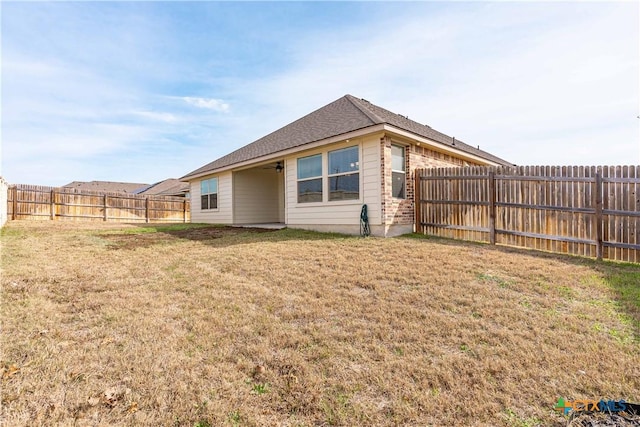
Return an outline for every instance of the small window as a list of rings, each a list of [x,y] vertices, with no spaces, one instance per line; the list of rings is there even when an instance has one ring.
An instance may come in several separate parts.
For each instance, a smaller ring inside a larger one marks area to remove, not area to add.
[[[401,146],[393,145],[391,146],[392,168],[392,196],[396,198],[404,199],[405,197],[406,176],[405,147]]]
[[[357,146],[337,150],[328,152],[328,169],[329,201],[359,199],[359,150]]]
[[[213,178],[201,181],[201,210],[213,209],[217,209],[218,182],[218,178]]]
[[[322,202],[323,197],[322,188],[322,155],[320,154],[297,159],[298,194],[298,203],[318,202]]]

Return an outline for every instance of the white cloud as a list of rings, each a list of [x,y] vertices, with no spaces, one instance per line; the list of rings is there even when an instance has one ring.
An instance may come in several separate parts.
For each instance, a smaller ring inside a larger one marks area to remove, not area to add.
[[[165,112],[143,111],[135,111],[131,113],[133,114],[153,121],[156,121],[166,123],[175,123],[178,121],[178,117],[174,114]]]
[[[0,173],[11,182],[24,182],[57,185],[80,179],[98,179],[149,182],[164,179],[170,172],[174,177],[182,176],[201,161],[201,153],[185,159],[184,154],[210,143],[212,139],[210,127],[216,124],[209,107],[192,112],[178,104],[184,104],[182,99],[153,94],[140,87],[96,70],[60,60],[31,59],[17,53],[3,53],[3,102],[2,166]],[[212,106],[211,100],[201,99],[207,105]],[[205,154],[213,157],[205,148]]]
[[[302,38],[294,48],[297,66],[275,77],[245,85],[246,90],[256,94],[257,103],[269,105],[260,113],[271,120],[254,121],[284,124],[347,93],[364,97],[379,105],[404,115],[519,164],[626,163],[638,161],[640,134],[637,122],[639,93],[638,4],[483,3],[431,12],[388,15],[383,31],[373,31],[370,25],[354,27],[346,32],[319,33]],[[591,141],[588,151],[584,147],[585,141]]]
[[[191,97],[183,97],[182,99],[187,103],[194,106],[201,108],[213,110],[219,112],[228,112],[230,108],[229,104],[222,100],[213,98]]]
[[[264,23],[243,15],[242,26],[252,30],[228,51],[193,42],[233,34],[194,23],[186,33],[168,10],[178,9],[188,17],[200,6],[171,3],[127,4],[48,3],[34,7],[12,3],[3,11],[2,90],[3,172],[10,181],[60,184],[77,179],[99,179],[149,182],[179,176],[279,128],[349,92],[519,164],[637,163],[640,150],[638,23],[638,3],[390,3],[371,3],[361,8],[331,3],[336,10],[361,11],[347,24],[329,26],[311,14],[301,26],[283,21]],[[258,52],[268,52],[259,71],[247,66]],[[280,40],[272,25],[287,27],[288,38]],[[256,13],[261,6],[246,4],[232,7]],[[255,49],[244,50],[250,39]]]

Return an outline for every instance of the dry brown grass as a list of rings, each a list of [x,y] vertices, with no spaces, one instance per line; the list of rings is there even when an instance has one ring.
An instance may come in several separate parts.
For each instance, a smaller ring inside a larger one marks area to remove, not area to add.
[[[28,222],[10,222],[2,233],[2,406],[0,417],[5,425],[146,425],[185,426],[461,425],[522,426],[566,424],[566,419],[552,409],[558,397],[640,400],[640,361],[636,301],[620,304],[618,291],[608,283],[612,276],[640,274],[640,267],[441,240],[354,238],[292,231],[227,233],[222,229],[149,230],[120,224]]]

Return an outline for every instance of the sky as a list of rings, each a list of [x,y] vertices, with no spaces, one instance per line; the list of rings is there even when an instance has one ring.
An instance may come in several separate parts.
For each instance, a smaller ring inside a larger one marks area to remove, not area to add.
[[[518,165],[611,165],[640,164],[640,2],[88,2],[1,2],[1,175],[10,183],[61,186],[70,182],[97,180],[148,183],[182,176],[349,93],[410,118]]]

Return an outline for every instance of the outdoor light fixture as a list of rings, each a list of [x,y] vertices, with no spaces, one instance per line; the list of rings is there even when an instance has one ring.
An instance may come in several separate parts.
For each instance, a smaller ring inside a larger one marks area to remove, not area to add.
[[[262,168],[264,169],[275,169],[277,173],[281,173],[284,168],[282,162],[278,161],[274,167],[272,162],[271,164],[264,167]]]

